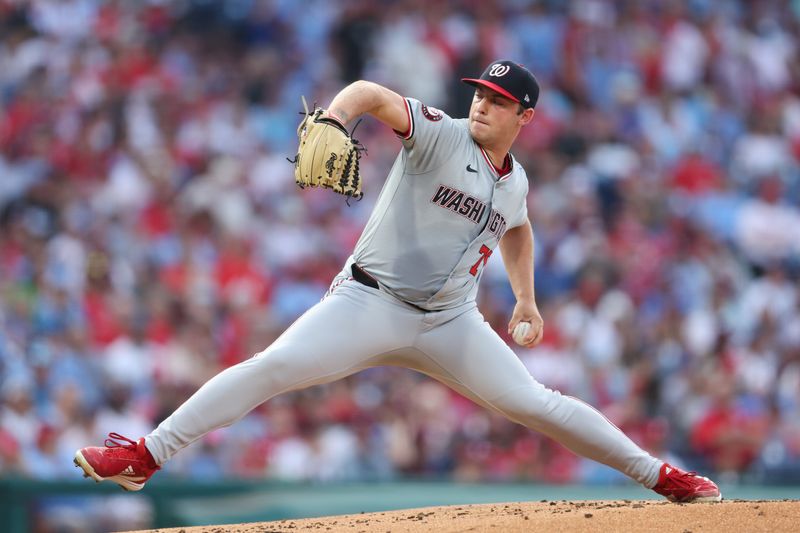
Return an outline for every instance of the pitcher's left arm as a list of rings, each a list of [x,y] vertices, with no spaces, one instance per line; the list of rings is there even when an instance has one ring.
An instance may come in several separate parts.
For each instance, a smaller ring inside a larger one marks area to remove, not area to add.
[[[533,347],[541,341],[543,334],[543,320],[537,306],[534,291],[534,260],[533,231],[530,223],[527,219],[523,224],[507,230],[500,241],[499,246],[510,282],[517,301],[513,314],[508,326],[508,331],[510,335],[518,323],[525,321],[532,323],[523,345]]]

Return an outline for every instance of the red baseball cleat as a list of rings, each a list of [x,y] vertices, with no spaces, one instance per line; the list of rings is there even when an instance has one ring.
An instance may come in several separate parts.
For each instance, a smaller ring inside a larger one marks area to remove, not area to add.
[[[722,498],[721,493],[716,484],[706,477],[700,476],[695,472],[685,472],[664,462],[659,473],[659,480],[652,490],[659,494],[664,496],[670,501],[683,503],[698,502],[719,502]]]
[[[118,484],[124,489],[130,491],[137,491],[142,489],[146,481],[160,468],[156,463],[152,456],[145,446],[145,441],[143,437],[136,442],[116,433],[110,433],[105,441],[105,447],[89,447],[77,450],[73,462],[85,472],[84,477],[91,477],[97,482],[105,480],[111,480]]]

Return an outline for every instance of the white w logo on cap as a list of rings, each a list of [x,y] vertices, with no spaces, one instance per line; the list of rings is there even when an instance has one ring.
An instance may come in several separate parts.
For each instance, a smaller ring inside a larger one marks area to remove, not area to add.
[[[493,64],[489,71],[489,75],[495,77],[502,77],[510,70],[510,66],[501,64]]]

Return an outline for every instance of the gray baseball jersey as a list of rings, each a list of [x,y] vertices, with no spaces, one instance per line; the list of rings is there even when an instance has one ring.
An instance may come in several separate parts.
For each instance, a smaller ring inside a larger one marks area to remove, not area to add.
[[[470,136],[467,119],[455,119],[408,97],[405,101],[410,120],[410,129],[403,137],[404,148],[397,157],[370,218],[353,254],[355,262],[375,278],[384,290],[402,300],[427,310],[442,310],[475,299],[482,268],[506,230],[522,224],[527,218],[526,199],[528,184],[525,171],[509,154],[507,170],[495,168],[484,151]]]
[[[307,311],[271,345],[253,357],[216,375],[144,439],[147,447],[160,465],[182,448],[216,428],[229,425],[260,404],[278,394],[336,380],[366,368],[382,365],[397,365],[423,372],[484,406],[512,420],[550,436],[578,454],[612,466],[648,487],[655,485],[661,463],[640,448],[598,412],[579,400],[549,389],[533,379],[519,359],[485,321],[474,302],[481,270],[506,230],[525,222],[527,182],[523,169],[508,155],[506,168],[498,171],[470,136],[466,120],[455,120],[412,99],[405,99],[412,127],[402,135],[404,145],[392,168],[373,213],[355,249],[322,301]]]

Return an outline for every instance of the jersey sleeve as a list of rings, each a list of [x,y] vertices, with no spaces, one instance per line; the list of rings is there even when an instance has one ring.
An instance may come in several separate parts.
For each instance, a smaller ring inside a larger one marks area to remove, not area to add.
[[[406,109],[409,117],[409,129],[405,132],[394,131],[400,138],[408,156],[407,165],[407,172],[417,174],[424,173],[439,167],[453,154],[464,134],[464,129],[458,126],[458,122],[440,110],[425,105],[413,98],[405,98]]]
[[[527,198],[529,187],[527,177],[523,171],[519,173],[522,176],[515,176],[519,181],[518,187],[520,191],[518,195],[519,200],[514,215],[508,223],[508,229],[522,225],[526,221],[528,220],[527,203]]]

